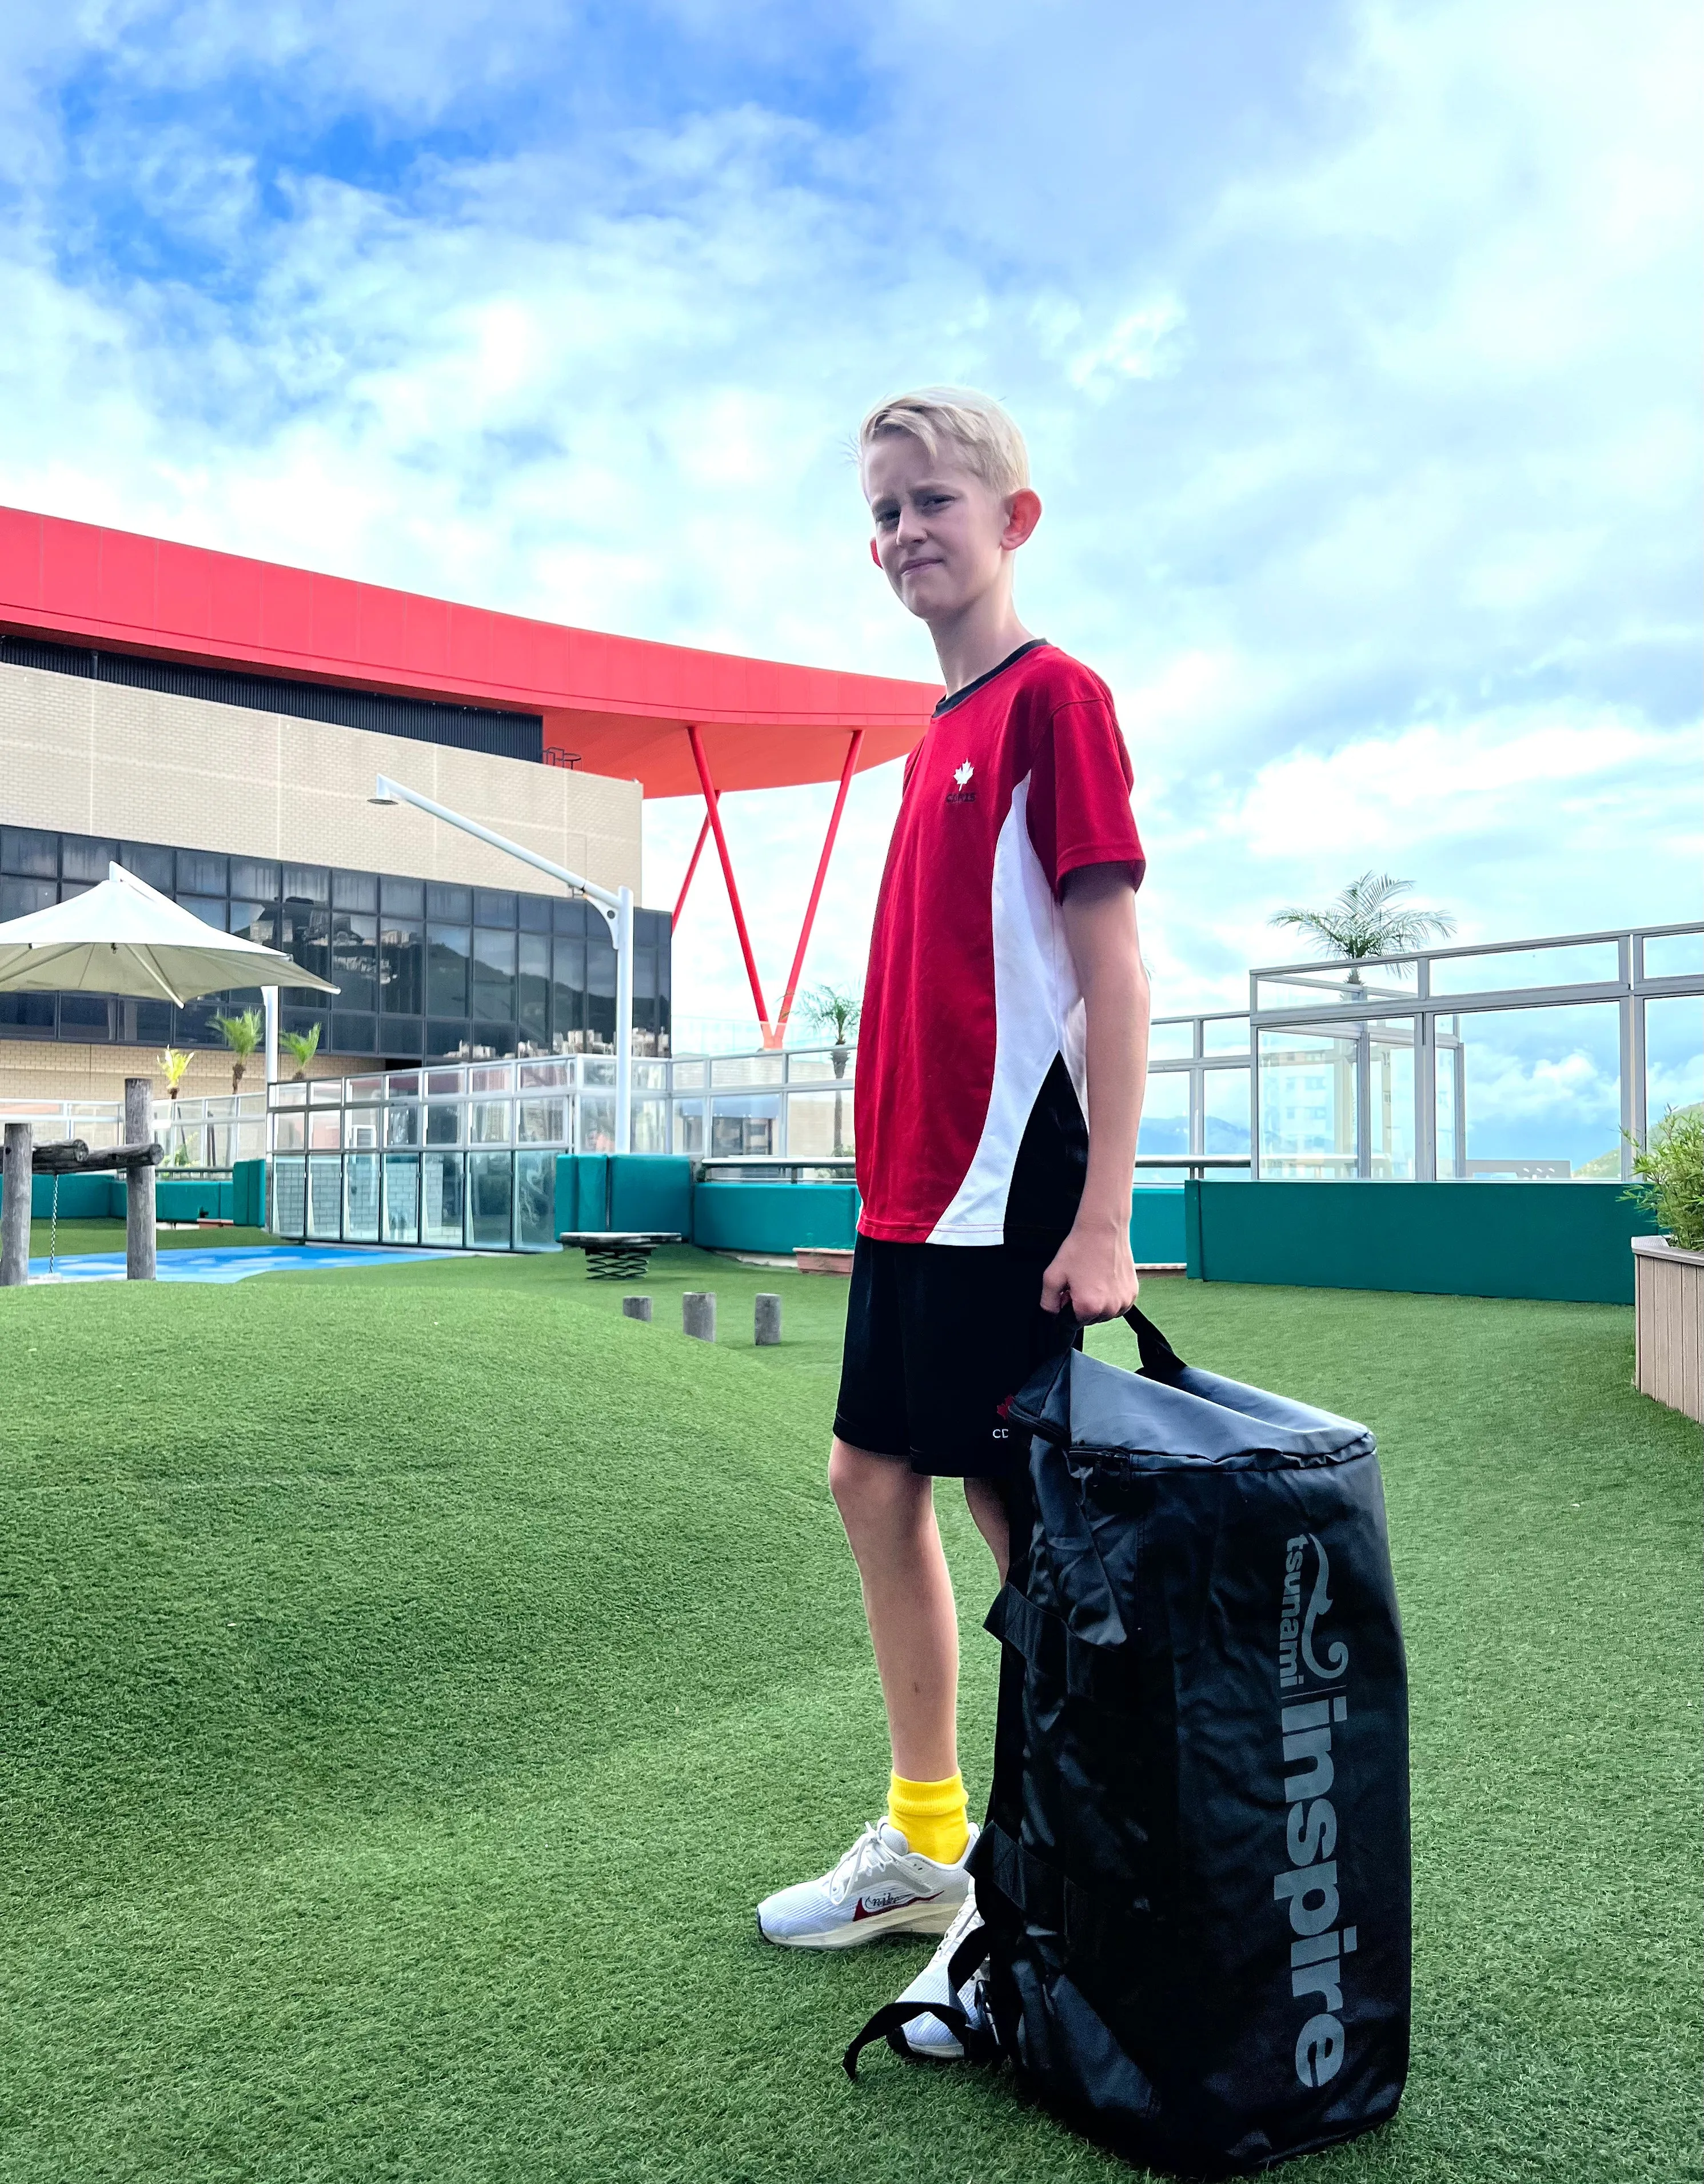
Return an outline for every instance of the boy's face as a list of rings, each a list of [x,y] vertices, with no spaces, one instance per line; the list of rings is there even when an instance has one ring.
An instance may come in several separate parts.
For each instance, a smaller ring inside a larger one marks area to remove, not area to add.
[[[862,478],[874,525],[876,557],[896,593],[910,610],[931,625],[953,618],[1004,581],[1010,554],[1030,535],[1040,514],[1039,498],[1027,489],[1002,499],[970,470],[947,442],[934,456],[910,433],[894,432],[880,434],[864,455]]]

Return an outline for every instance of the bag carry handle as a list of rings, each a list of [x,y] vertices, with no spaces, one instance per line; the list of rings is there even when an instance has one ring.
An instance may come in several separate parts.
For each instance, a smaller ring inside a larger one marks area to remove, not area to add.
[[[1153,1379],[1175,1383],[1188,1367],[1178,1356],[1164,1333],[1139,1310],[1134,1304],[1122,1317],[1137,1337],[1143,1374]]]

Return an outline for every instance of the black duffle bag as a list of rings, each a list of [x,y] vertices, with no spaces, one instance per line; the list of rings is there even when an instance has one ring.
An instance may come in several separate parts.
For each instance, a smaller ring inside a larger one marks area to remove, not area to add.
[[[1409,2042],[1411,1933],[1406,1679],[1375,1444],[1369,1430],[1343,1418],[1182,1364],[1156,1328],[1133,1311],[1144,1368],[1139,1375],[1074,1351],[1044,1365],[1009,1404],[1009,1419],[1030,1436],[1028,1472],[1014,1485],[1011,1571],[987,1620],[1003,1647],[991,1804],[971,1862],[983,1924],[961,1948],[949,1974],[955,1994],[975,1979],[987,2031],[953,2005],[891,2004],[870,2021],[845,2058],[882,2035],[903,2054],[902,2024],[926,2011],[950,2023],[971,2056],[1010,2060],[1024,2086],[1072,2125],[1133,2159],[1183,2176],[1238,2175],[1343,2141],[1389,2118],[1404,2088]]]

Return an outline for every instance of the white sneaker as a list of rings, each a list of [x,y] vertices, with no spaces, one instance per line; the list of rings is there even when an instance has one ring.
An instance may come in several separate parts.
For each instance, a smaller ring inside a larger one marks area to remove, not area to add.
[[[949,1967],[958,1947],[983,1924],[977,1910],[972,1882],[961,1906],[927,1967],[896,1999],[901,2004],[921,2001],[955,2003],[963,2010],[972,2031],[987,2030],[987,2020],[975,1975],[954,1993],[949,1977]],[[963,2045],[948,2025],[931,2014],[917,2015],[898,2030],[910,2053],[927,2060],[963,2059]]]
[[[766,1898],[758,1909],[759,1932],[769,1942],[792,1947],[842,1948],[858,1946],[884,1935],[939,1934],[949,1929],[972,1886],[964,1861],[978,1833],[972,1824],[965,1852],[955,1864],[940,1864],[910,1850],[905,1836],[885,1819],[866,1827],[831,1872],[818,1879],[789,1886]]]

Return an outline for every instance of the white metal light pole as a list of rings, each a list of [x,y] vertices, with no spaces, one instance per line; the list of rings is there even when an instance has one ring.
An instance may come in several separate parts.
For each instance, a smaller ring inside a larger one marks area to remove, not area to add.
[[[610,891],[381,774],[370,802],[378,805],[407,804],[547,874],[590,900],[607,920],[616,955],[615,1038],[616,1093],[615,1148],[622,1154],[632,1150],[632,1045],[633,991],[633,893],[628,886]]]

